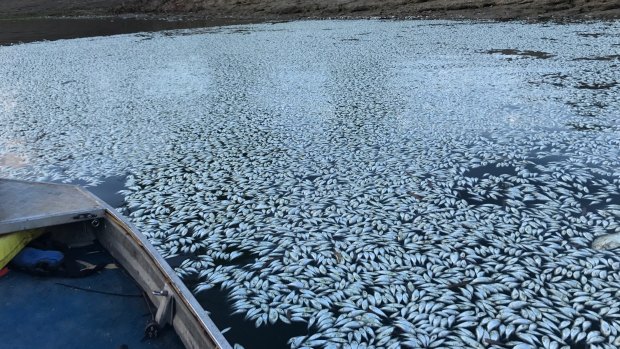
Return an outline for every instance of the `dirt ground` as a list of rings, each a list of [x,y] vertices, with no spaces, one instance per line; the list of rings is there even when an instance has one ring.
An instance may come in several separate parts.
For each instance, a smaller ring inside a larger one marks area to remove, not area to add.
[[[567,20],[612,19],[620,18],[620,0],[614,0],[53,0],[0,0],[0,18],[10,18],[46,16],[117,15],[122,14],[162,16],[172,16],[176,15],[200,18],[267,20],[284,20],[306,18],[360,17],[433,18],[463,18],[507,20],[514,19],[537,20]]]

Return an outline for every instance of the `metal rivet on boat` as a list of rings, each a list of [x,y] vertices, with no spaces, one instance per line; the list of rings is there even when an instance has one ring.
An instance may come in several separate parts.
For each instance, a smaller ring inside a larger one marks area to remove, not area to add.
[[[161,290],[159,291],[152,291],[152,294],[156,296],[161,296],[165,297],[169,295],[169,294],[167,290]]]

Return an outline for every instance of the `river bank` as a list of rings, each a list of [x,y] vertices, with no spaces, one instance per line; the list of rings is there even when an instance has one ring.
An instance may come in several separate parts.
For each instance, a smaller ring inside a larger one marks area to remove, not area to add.
[[[620,18],[620,3],[614,0],[416,0],[412,1],[400,0],[387,0],[379,2],[371,0],[337,0],[333,1],[321,0],[304,1],[272,0],[240,0],[232,1],[210,0],[184,1],[180,0],[79,0],[75,1],[63,0],[53,2],[41,0],[5,0],[0,3],[0,18],[11,19],[27,17],[52,16],[107,16],[114,15],[147,16],[161,18],[179,17],[193,19],[261,21],[278,20],[289,20],[309,18],[358,18],[373,17],[406,18],[482,19],[505,20],[543,20],[564,21]]]

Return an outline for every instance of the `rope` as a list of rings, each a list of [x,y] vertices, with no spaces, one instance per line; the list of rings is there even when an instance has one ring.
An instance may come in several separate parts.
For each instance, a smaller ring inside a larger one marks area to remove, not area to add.
[[[83,291],[88,292],[107,295],[113,296],[126,297],[138,298],[143,298],[143,294],[127,294],[111,292],[97,290],[79,287],[80,286],[71,285],[57,282],[56,284],[65,287]]]

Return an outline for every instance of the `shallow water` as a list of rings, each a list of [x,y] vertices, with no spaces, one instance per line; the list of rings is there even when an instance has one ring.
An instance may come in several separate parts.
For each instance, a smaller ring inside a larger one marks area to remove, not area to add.
[[[566,345],[579,348],[587,343],[610,347],[620,345],[620,302],[615,301],[620,278],[618,251],[595,251],[589,247],[595,237],[620,231],[620,90],[617,52],[620,23],[553,25],[432,21],[308,21],[127,35],[0,47],[0,166],[0,176],[101,184],[104,178],[128,178],[122,193],[131,217],[194,290],[221,327],[233,326],[226,338],[248,347],[265,347],[252,327],[280,333],[292,321],[289,346],[372,345],[386,347],[435,345],[453,347]],[[239,313],[227,319],[229,308]]]

